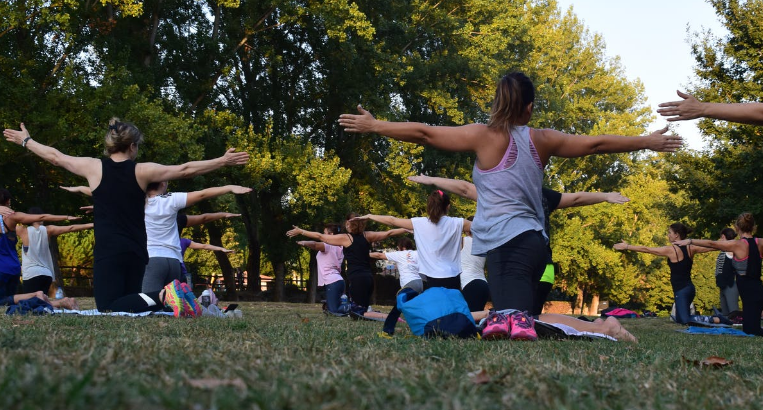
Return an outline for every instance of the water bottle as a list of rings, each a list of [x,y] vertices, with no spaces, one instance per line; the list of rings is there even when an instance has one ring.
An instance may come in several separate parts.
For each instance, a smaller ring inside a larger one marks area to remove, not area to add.
[[[209,290],[204,290],[201,295],[202,305],[206,308],[208,308],[211,302],[211,300]]]
[[[55,293],[55,299],[60,299],[64,298],[64,294],[62,288],[60,287],[58,287]]]
[[[340,298],[340,305],[347,305],[348,303],[348,298],[346,294],[342,294]]]

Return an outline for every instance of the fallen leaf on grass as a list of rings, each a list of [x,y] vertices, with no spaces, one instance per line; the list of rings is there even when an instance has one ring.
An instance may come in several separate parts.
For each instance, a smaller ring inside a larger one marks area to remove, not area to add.
[[[600,362],[605,362],[609,360],[610,358],[610,357],[603,355],[599,355]]]
[[[225,386],[229,386],[238,388],[242,390],[246,390],[246,386],[244,382],[241,378],[229,379],[224,379],[205,378],[201,379],[187,379],[188,384],[195,388],[208,389],[214,389]]]
[[[13,327],[17,327],[20,325],[27,325],[32,324],[35,322],[31,320],[14,320],[12,323]]]
[[[733,362],[721,357],[715,356],[710,356],[705,359],[700,361],[687,359],[682,356],[682,359],[686,362],[695,366],[703,367],[705,366],[717,368],[723,367],[728,365],[733,364]]]
[[[365,337],[361,335],[356,337],[355,336],[354,340],[358,341],[362,341],[366,338]]]
[[[475,384],[483,384],[490,383],[491,379],[487,372],[483,369],[476,370],[478,371],[471,372],[467,374],[471,381]]]
[[[306,318],[302,318],[301,321],[303,323],[309,323],[310,321],[310,319],[305,317]]]

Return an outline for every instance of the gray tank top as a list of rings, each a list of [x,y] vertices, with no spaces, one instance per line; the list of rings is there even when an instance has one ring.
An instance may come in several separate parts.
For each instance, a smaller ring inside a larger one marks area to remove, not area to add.
[[[526,126],[518,126],[511,129],[511,140],[502,160],[497,166],[489,170],[479,170],[475,163],[472,175],[478,197],[476,214],[471,229],[473,237],[472,254],[483,256],[490,250],[497,248],[522,233],[532,230],[544,232],[544,219],[542,201],[543,168],[530,138],[530,128]]]

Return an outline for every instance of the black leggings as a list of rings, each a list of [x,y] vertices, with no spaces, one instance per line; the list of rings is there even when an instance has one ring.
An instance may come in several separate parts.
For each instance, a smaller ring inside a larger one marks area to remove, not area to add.
[[[515,309],[532,313],[535,293],[546,264],[547,256],[545,241],[540,231],[526,231],[502,245],[488,252],[486,262],[491,299],[496,310]]]
[[[472,280],[463,288],[462,293],[471,312],[475,312],[484,310],[486,304],[490,297],[489,286],[485,280],[477,279]]]
[[[24,280],[22,284],[22,293],[32,293],[40,291],[47,295],[49,291],[50,287],[52,283],[52,277],[45,275],[39,275],[32,278]]]
[[[427,277],[427,279],[424,283],[424,290],[434,287],[440,287],[457,290],[461,290],[460,278],[460,274],[454,277],[444,278],[439,278]]]
[[[159,298],[160,291],[145,293],[155,304],[151,305],[140,295],[143,277],[146,265],[144,261],[137,255],[133,253],[122,253],[109,257],[95,259],[94,263],[93,276],[94,295],[97,309],[101,311],[141,312],[150,311],[157,311],[163,309],[163,305]]]
[[[750,278],[746,276],[741,276],[737,275],[737,285],[743,306],[743,331],[748,334],[757,335],[763,335],[761,327],[761,314],[763,311],[763,284],[760,278]]]
[[[364,308],[368,308],[369,307],[374,288],[374,281],[372,273],[368,272],[357,272],[348,274],[348,291],[350,299],[357,305]]]
[[[544,306],[549,294],[553,287],[553,283],[541,281],[537,286],[537,289],[535,294],[534,307],[532,314],[536,316],[541,314]]]

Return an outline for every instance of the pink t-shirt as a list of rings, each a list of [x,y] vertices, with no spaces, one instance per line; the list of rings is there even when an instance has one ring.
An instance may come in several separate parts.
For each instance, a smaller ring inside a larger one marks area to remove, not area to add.
[[[324,242],[324,251],[318,252],[316,257],[318,268],[318,286],[324,286],[343,279],[340,273],[343,260],[343,247],[326,244]]]

